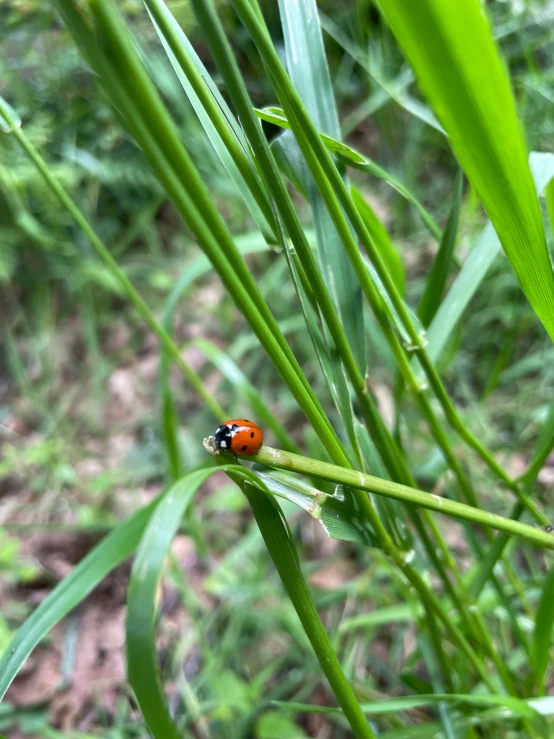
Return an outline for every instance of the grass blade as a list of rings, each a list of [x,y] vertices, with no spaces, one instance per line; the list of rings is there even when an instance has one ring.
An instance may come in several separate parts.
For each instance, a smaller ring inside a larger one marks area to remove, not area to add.
[[[487,18],[480,0],[421,0],[415,4],[380,0],[380,6],[418,76],[422,89],[433,106],[450,139],[452,147],[469,180],[476,188],[528,300],[550,335],[554,339],[554,273],[547,249],[542,219],[506,70],[498,55]]]
[[[300,568],[295,547],[283,519],[283,515],[276,501],[249,485],[245,485],[244,489],[267,547],[283,583],[310,640],[320,663],[351,726],[355,736],[361,739],[374,739],[374,734],[362,713],[353,691],[346,679],[331,643],[316,610]]]
[[[351,189],[352,199],[369,232],[381,254],[382,258],[386,265],[388,270],[392,277],[400,294],[404,296],[405,282],[405,273],[401,258],[394,246],[385,228],[371,207],[358,190],[353,187]]]
[[[51,629],[92,591],[104,577],[131,554],[137,546],[146,527],[162,496],[160,496],[151,503],[137,512],[133,517],[116,528],[91,551],[52,591],[27,619],[15,635],[0,663],[0,700],[31,652]]]
[[[380,478],[353,470],[269,447],[264,445],[260,451],[248,459],[278,469],[285,469],[310,476],[327,480],[336,484],[391,498],[479,524],[521,537],[531,544],[554,551],[554,537],[543,529],[529,525],[465,504]]]
[[[254,471],[272,493],[299,506],[309,513],[312,517],[320,522],[328,536],[336,540],[352,541],[373,547],[379,547],[374,534],[357,505],[356,500],[349,491],[342,493],[342,486],[338,486],[334,495],[330,495],[287,473],[272,470],[268,472],[266,468],[255,466]]]
[[[170,715],[158,674],[155,635],[156,595],[164,563],[173,538],[178,529],[186,509],[198,488],[215,470],[211,468],[196,471],[186,476],[171,486],[151,517],[142,537],[133,567],[129,586],[126,634],[126,645],[129,680],[143,715],[153,735],[158,739],[179,739],[182,735]]]
[[[429,356],[434,363],[439,359],[454,329],[461,318],[471,299],[479,288],[489,269],[503,249],[491,223],[487,223],[470,254],[444,300],[442,302],[427,332],[427,349]],[[530,163],[537,192],[540,194],[554,176],[554,159],[552,155],[533,152],[530,158]]]
[[[420,319],[425,327],[429,326],[441,303],[454,251],[462,196],[463,174],[460,168],[456,177],[453,200],[445,229],[440,244],[439,250],[433,262],[421,300],[418,307],[418,314]]]
[[[264,191],[247,149],[243,135],[229,108],[224,104],[223,99],[184,33],[165,4],[159,0],[144,0],[165,50],[179,80],[217,154],[268,243],[276,243],[275,225],[269,199]]]
[[[304,101],[308,111],[318,128],[326,134],[340,140],[341,133],[325,53],[315,0],[309,0],[299,3],[288,0],[279,0],[279,5],[284,38],[288,72],[294,85]],[[309,198],[312,206],[321,267],[329,290],[339,311],[346,335],[355,354],[360,371],[365,374],[366,363],[364,322],[361,289],[352,266],[344,249],[321,196],[311,177],[307,172]]]
[[[535,720],[539,719],[542,714],[533,705],[539,702],[532,699],[522,700],[510,696],[496,695],[446,694],[435,694],[408,696],[378,701],[362,705],[362,710],[369,715],[409,710],[418,707],[434,705],[442,702],[457,703],[465,703],[478,706],[504,706],[510,709],[513,714]],[[296,711],[332,713],[340,712],[339,708],[309,705],[291,702],[273,701],[276,705]]]
[[[554,622],[554,566],[551,564],[549,573],[545,579],[541,596],[536,615],[534,632],[533,637],[533,651],[534,665],[538,676],[539,692],[544,693],[545,687],[545,677],[548,664],[552,640],[552,634]]]

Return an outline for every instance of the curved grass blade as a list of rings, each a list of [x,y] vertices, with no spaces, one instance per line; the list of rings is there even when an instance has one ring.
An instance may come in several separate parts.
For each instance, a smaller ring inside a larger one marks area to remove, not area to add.
[[[210,468],[192,472],[171,486],[151,517],[141,540],[132,570],[129,587],[126,632],[126,646],[129,680],[143,715],[153,735],[158,739],[180,739],[182,733],[171,718],[158,674],[155,637],[156,595],[164,563],[172,541],[187,507],[200,486],[215,470]]]
[[[547,249],[542,219],[507,73],[495,46],[488,21],[480,0],[422,0],[415,5],[388,0],[379,0],[380,7],[415,70],[424,93],[433,106],[450,138],[451,145],[469,180],[476,189],[529,302],[552,338],[554,338],[554,273]]]
[[[159,502],[163,497],[163,493],[151,503],[137,512],[132,518],[117,527],[92,550],[51,592],[46,598],[25,621],[15,635],[0,663],[0,700],[31,652],[52,628],[91,592],[103,578],[132,553],[138,544],[145,529]]]
[[[288,71],[293,84],[298,91],[315,123],[321,131],[336,139],[340,139],[341,133],[328,69],[315,0],[306,0],[300,3],[289,0],[278,0],[285,44]],[[365,374],[366,367],[364,319],[361,288],[321,196],[310,174],[306,170],[307,190],[313,211],[320,263],[329,290],[339,311],[345,331],[361,372]]]
[[[440,243],[439,250],[434,259],[417,311],[422,324],[427,328],[430,324],[440,305],[444,291],[454,251],[462,196],[463,173],[460,167],[455,179],[453,200],[444,232]]]
[[[291,533],[283,513],[261,480],[252,472],[234,464],[223,464],[215,468],[197,470],[174,484],[167,492],[146,528],[132,571],[129,595],[127,625],[127,652],[130,681],[144,716],[156,739],[178,739],[182,734],[171,717],[158,675],[155,636],[156,594],[165,558],[185,510],[200,485],[213,471],[224,470],[242,488],[251,506],[267,547],[314,650],[337,698],[357,735],[366,739],[374,739],[353,692],[345,677],[336,655],[315,608],[300,569],[298,557]]]
[[[267,547],[281,579],[294,606],[325,674],[350,724],[355,736],[361,739],[375,739],[375,736],[363,714],[352,690],[344,675],[340,664],[313,602],[299,565],[297,552],[285,519],[275,499],[264,494],[259,490],[248,484],[243,486],[243,491],[248,499]]]
[[[549,573],[545,579],[539,604],[537,610],[535,622],[535,627],[533,635],[533,657],[535,669],[537,674],[540,693],[544,693],[546,672],[552,645],[552,637],[554,621],[554,566],[551,562]]]

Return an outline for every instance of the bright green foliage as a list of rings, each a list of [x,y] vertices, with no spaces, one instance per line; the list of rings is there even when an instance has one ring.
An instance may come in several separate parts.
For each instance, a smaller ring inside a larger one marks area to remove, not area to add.
[[[550,335],[554,340],[554,274],[547,250],[541,215],[527,160],[527,156],[506,69],[495,46],[484,6],[479,0],[418,0],[414,2],[398,2],[394,0],[379,0],[380,6],[412,65],[424,93],[433,106],[438,118],[448,134],[452,147],[469,180],[475,187],[528,299]]]

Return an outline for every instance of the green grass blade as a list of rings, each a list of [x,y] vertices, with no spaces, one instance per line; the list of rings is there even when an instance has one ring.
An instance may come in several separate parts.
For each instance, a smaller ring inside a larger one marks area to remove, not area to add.
[[[501,245],[492,225],[488,223],[481,233],[476,244],[470,253],[447,295],[441,304],[427,331],[427,353],[434,364],[439,359],[453,331],[489,269],[501,252]]]
[[[351,186],[351,195],[354,203],[369,233],[373,239],[389,272],[395,283],[398,291],[402,295],[404,295],[405,285],[405,274],[403,265],[399,254],[392,242],[386,230],[377,216],[369,204],[357,189]]]
[[[454,329],[461,318],[471,299],[479,288],[489,269],[502,250],[500,242],[491,223],[487,223],[445,298],[442,302],[427,332],[427,351],[432,361],[436,363],[440,357]],[[539,194],[543,191],[547,184],[554,176],[554,163],[552,155],[533,152],[530,158],[530,163],[536,189]]]
[[[478,567],[472,575],[468,587],[468,592],[473,600],[477,601],[485,585],[492,576],[494,571],[494,567],[499,560],[509,540],[508,534],[501,534],[496,536],[493,542],[483,555]],[[515,508],[520,514],[523,510],[523,506],[518,503]],[[520,518],[511,514],[509,518]]]
[[[422,88],[448,134],[454,151],[469,180],[476,188],[528,300],[550,335],[554,339],[554,273],[547,249],[542,219],[506,70],[498,55],[487,18],[480,0],[421,0],[415,4],[399,3],[394,0],[380,0],[380,6],[412,65]]]
[[[289,532],[284,524],[284,517],[275,500],[265,495],[259,490],[247,485],[244,489],[269,552],[317,656],[324,672],[332,687],[336,697],[350,723],[355,736],[361,739],[374,739],[374,734],[362,713],[353,691],[345,677],[335,652],[314,605],[299,565],[297,553]]]
[[[550,405],[547,416],[542,426],[531,460],[529,461],[527,469],[521,479],[527,486],[531,486],[535,482],[537,475],[552,451],[554,447],[554,399]]]
[[[26,620],[15,635],[0,663],[0,700],[31,652],[52,628],[90,593],[106,575],[129,556],[137,546],[146,527],[162,496],[140,510],[130,519],[116,528],[80,561],[68,576],[60,582]]]
[[[179,46],[183,47],[186,58],[190,60],[216,103],[232,131],[235,139],[241,147],[245,155],[250,156],[248,144],[245,134],[208,71],[186,36],[165,4],[158,0],[144,0],[146,6],[151,14],[162,28],[165,37],[172,41],[170,45],[172,49],[177,50]],[[173,35],[177,40],[177,44],[173,43]],[[180,64],[188,70],[188,64]]]
[[[287,67],[290,76],[312,118],[321,131],[334,138],[340,139],[340,128],[319,21],[317,5],[311,0],[299,4],[288,0],[279,0],[281,22],[285,43]]]
[[[185,467],[185,461],[182,457],[181,451],[178,439],[178,429],[179,425],[178,414],[173,400],[173,396],[169,382],[169,374],[167,370],[168,361],[163,356],[160,365],[161,424],[164,442],[164,449],[167,459],[167,464],[166,479],[168,483],[174,482],[183,474]]]
[[[545,685],[545,679],[547,667],[550,661],[549,657],[551,651],[554,620],[554,566],[550,562],[550,571],[545,579],[539,604],[537,610],[535,622],[535,627],[533,635],[533,650],[534,666],[537,673],[540,693],[544,693]]]
[[[409,710],[418,707],[435,705],[442,702],[457,703],[465,703],[477,706],[503,706],[509,708],[512,713],[533,720],[538,720],[542,714],[535,708],[533,699],[523,700],[509,696],[497,695],[446,694],[435,694],[408,696],[378,701],[362,705],[362,710],[368,715],[372,715]],[[290,710],[315,713],[321,712],[326,713],[332,713],[341,712],[338,708],[274,701],[274,703],[285,709],[289,708]]]
[[[374,533],[364,517],[350,491],[343,492],[342,486],[338,486],[334,495],[330,495],[287,473],[274,471],[269,472],[254,465],[254,471],[267,487],[270,492],[301,507],[315,519],[320,522],[328,536],[334,539],[346,541],[352,541],[373,547],[378,546]]]
[[[389,624],[406,623],[414,622],[418,618],[424,617],[425,611],[420,603],[411,603],[409,604],[394,605],[376,609],[370,612],[361,614],[342,620],[339,626],[339,632],[344,633],[354,630],[361,629],[365,630]]]
[[[129,584],[126,632],[126,648],[129,680],[143,715],[155,739],[179,739],[182,735],[170,715],[159,677],[155,639],[156,595],[164,563],[174,536],[178,529],[185,511],[199,487],[215,470],[211,468],[196,471],[186,476],[171,486],[151,516],[139,546],[133,567]]]
[[[318,17],[315,0],[299,3],[288,0],[279,0],[279,5],[284,38],[288,72],[295,87],[303,99],[307,109],[318,128],[326,134],[336,139],[340,138],[341,134]],[[347,338],[356,358],[360,370],[364,375],[366,367],[364,319],[361,288],[320,194],[308,172],[308,192],[313,211],[321,267],[329,290],[339,311]]]
[[[413,488],[347,468],[279,450],[264,445],[260,451],[248,459],[268,466],[291,471],[327,480],[336,484],[384,496],[449,515],[521,537],[533,545],[554,551],[554,537],[543,529],[516,521],[485,510]]]
[[[171,14],[169,10],[161,0],[144,0],[150,13],[155,27],[177,76],[201,123],[214,149],[265,238],[270,243],[275,243],[276,239],[273,215],[269,201],[246,149],[243,134],[239,140],[237,133],[240,129],[226,105],[223,109],[221,94],[215,97],[213,91],[217,89],[212,80],[209,85],[205,83],[209,75],[184,33]]]
[[[440,244],[439,250],[433,262],[422,297],[418,306],[418,314],[420,319],[425,327],[429,326],[440,305],[444,291],[454,252],[462,196],[463,176],[462,170],[459,169],[455,180],[453,200],[447,222]]]

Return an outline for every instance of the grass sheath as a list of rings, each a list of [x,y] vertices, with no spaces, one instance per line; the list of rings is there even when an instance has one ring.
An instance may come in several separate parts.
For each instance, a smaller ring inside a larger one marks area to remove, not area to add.
[[[544,529],[532,526],[449,499],[392,482],[381,478],[281,450],[263,446],[258,453],[247,459],[278,469],[284,469],[301,474],[323,479],[341,485],[391,498],[420,507],[481,525],[519,537],[535,546],[554,551],[554,535]]]

